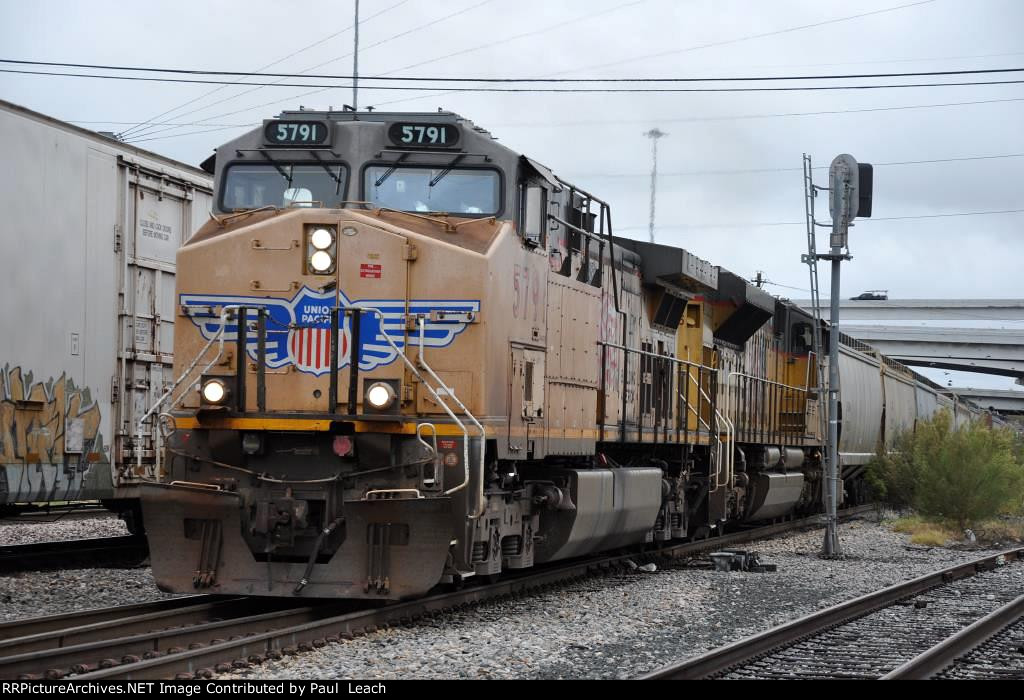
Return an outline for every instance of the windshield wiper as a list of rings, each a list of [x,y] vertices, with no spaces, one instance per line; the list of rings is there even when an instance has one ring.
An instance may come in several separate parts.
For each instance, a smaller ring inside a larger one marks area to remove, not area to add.
[[[398,167],[400,163],[402,163],[409,154],[407,153],[402,153],[375,182],[375,187],[378,187],[391,176]]]
[[[321,158],[316,151],[310,150],[310,152],[318,163],[336,183],[339,187],[342,183],[340,176],[335,174],[328,163]]]
[[[261,153],[267,161],[271,163],[279,173],[287,182],[290,188],[292,183],[292,176],[285,171],[278,162],[277,162],[265,151],[261,151]]]
[[[442,169],[440,173],[429,182],[429,187],[433,187],[451,172],[454,167],[464,158],[466,154],[459,154]]]

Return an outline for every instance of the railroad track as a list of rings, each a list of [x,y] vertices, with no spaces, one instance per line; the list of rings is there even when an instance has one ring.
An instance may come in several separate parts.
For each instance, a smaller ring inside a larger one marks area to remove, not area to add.
[[[19,545],[0,545],[0,573],[62,568],[136,565],[144,561],[148,554],[148,548],[145,537],[140,534],[114,537],[78,539]]]
[[[65,505],[23,506],[0,506],[0,522],[44,522],[48,519],[58,520],[75,519],[83,519],[99,517],[111,517],[116,514],[98,502],[77,502]]]
[[[0,624],[0,658],[0,679],[55,679],[73,675],[80,680],[117,679],[201,678],[326,645],[397,625],[409,625],[453,609],[520,595],[598,573],[618,571],[627,567],[626,560],[648,557],[683,558],[796,529],[822,525],[821,515],[675,545],[641,555],[631,552],[554,565],[507,578],[494,584],[470,585],[461,590],[440,593],[413,601],[373,606],[360,602],[321,601],[285,598],[226,598],[215,596],[193,596],[155,603]],[[844,510],[843,517],[850,518],[872,509],[871,505]]]
[[[1009,624],[1001,631],[965,654],[960,655],[954,662],[935,675],[939,679],[1024,679],[1024,619],[1019,618],[1016,622]]]
[[[984,654],[983,644],[1002,649],[1007,656],[1016,639],[1016,678],[1024,677],[1022,648],[1024,604],[1024,548],[1017,548],[931,573],[840,604],[645,675],[643,679],[796,679],[827,678],[920,679],[959,673],[971,674],[970,664],[958,661],[959,657]],[[986,664],[974,663],[976,673]]]

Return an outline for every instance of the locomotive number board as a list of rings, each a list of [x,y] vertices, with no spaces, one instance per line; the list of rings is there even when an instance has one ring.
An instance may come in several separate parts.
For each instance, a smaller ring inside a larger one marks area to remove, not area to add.
[[[302,121],[274,120],[266,123],[264,129],[265,142],[270,145],[288,146],[299,145],[322,145],[328,141],[329,133],[328,123],[324,122],[302,120]]]
[[[412,123],[401,122],[391,124],[388,131],[389,138],[395,145],[409,147],[446,148],[454,146],[459,140],[460,135],[458,127],[448,124]]]

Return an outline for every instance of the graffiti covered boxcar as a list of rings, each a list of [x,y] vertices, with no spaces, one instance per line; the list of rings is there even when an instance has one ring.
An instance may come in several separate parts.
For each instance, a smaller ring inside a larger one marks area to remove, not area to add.
[[[138,418],[171,381],[175,255],[178,248],[208,216],[212,196],[210,176],[197,169],[0,100],[0,136],[4,145],[4,166],[0,171],[0,238],[4,245],[0,274],[5,292],[0,298],[0,509],[21,503],[101,499],[120,511],[137,497],[134,487],[140,475],[155,474],[161,439],[150,423],[137,430]]]

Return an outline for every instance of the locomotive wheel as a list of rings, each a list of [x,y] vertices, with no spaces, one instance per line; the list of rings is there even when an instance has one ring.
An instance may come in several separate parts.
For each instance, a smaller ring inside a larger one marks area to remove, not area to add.
[[[138,501],[120,500],[109,499],[101,501],[102,505],[109,510],[117,514],[120,519],[124,522],[129,533],[133,535],[140,535],[145,534],[145,529],[142,516],[141,505]]]

